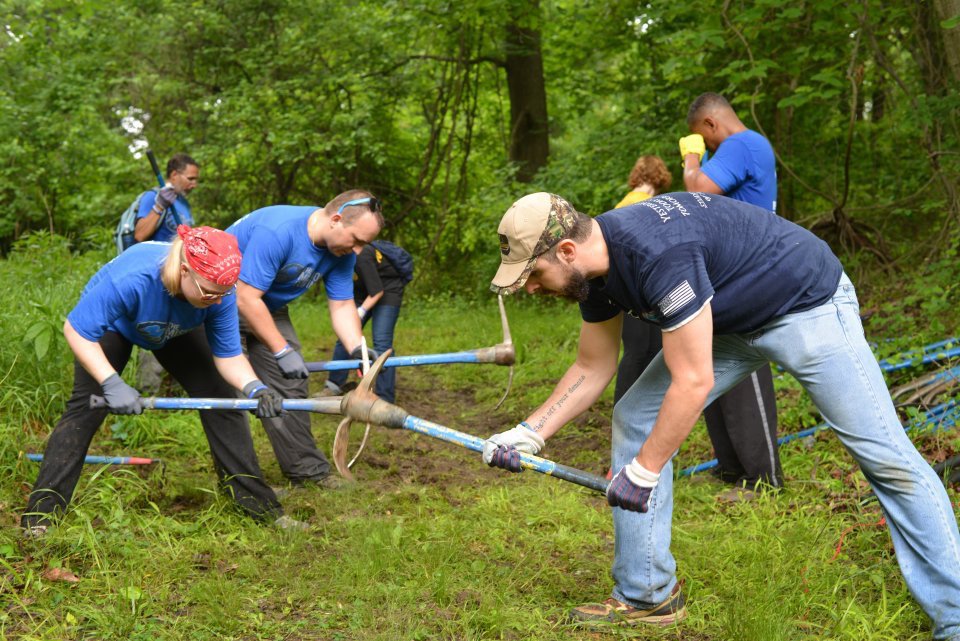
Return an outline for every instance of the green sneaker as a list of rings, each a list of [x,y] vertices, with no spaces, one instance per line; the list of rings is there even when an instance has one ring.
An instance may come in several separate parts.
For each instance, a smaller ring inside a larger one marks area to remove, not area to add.
[[[683,620],[687,615],[684,597],[678,582],[668,598],[661,603],[651,608],[636,608],[611,597],[602,603],[596,604],[586,604],[570,610],[570,618],[572,622],[583,624],[605,624],[633,625],[642,624],[669,625]]]

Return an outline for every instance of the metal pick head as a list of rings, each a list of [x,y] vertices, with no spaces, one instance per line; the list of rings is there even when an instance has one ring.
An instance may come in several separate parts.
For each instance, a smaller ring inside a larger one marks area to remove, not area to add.
[[[373,390],[376,379],[382,370],[385,362],[393,351],[388,349],[376,360],[362,378],[357,388],[346,394],[341,402],[341,413],[345,416],[337,427],[332,450],[332,454],[336,468],[345,479],[353,482],[354,478],[350,469],[365,447],[370,431],[369,408],[377,398]],[[348,460],[349,433],[354,419],[366,421],[366,426],[362,440],[355,455]]]

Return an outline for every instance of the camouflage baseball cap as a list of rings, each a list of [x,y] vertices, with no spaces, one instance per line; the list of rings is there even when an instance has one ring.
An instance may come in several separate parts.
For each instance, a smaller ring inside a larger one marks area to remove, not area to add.
[[[565,200],[559,196],[543,192],[526,195],[514,203],[504,215],[498,228],[501,255],[501,264],[491,283],[491,291],[500,294],[512,294],[522,287],[533,269],[536,258],[548,251],[575,225],[577,211]]]

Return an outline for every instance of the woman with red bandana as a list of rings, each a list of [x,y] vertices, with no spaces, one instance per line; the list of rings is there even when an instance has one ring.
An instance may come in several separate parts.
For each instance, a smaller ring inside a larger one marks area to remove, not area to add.
[[[138,415],[142,410],[140,393],[119,377],[129,358],[133,345],[152,351],[163,366],[192,397],[233,397],[241,389],[245,397],[258,399],[257,417],[275,417],[280,413],[282,398],[259,381],[241,350],[235,289],[242,259],[234,236],[209,227],[190,228],[182,224],[173,243],[138,243],[103,267],[91,278],[64,324],[64,335],[75,356],[73,390],[66,409],[49,438],[40,472],[20,524],[28,535],[43,535],[52,518],[63,513],[72,498],[91,440],[109,412]],[[273,491],[263,480],[245,415],[240,412],[199,411],[221,485],[244,512],[260,520],[288,522]],[[103,395],[108,408],[90,409],[90,395]]]

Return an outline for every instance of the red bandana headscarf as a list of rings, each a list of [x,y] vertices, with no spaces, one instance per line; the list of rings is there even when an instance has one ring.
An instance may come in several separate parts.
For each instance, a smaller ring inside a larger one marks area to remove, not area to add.
[[[192,228],[182,224],[177,227],[178,236],[183,240],[187,260],[191,268],[203,278],[219,285],[233,286],[238,279],[241,266],[241,255],[236,239],[232,234],[207,226]]]

